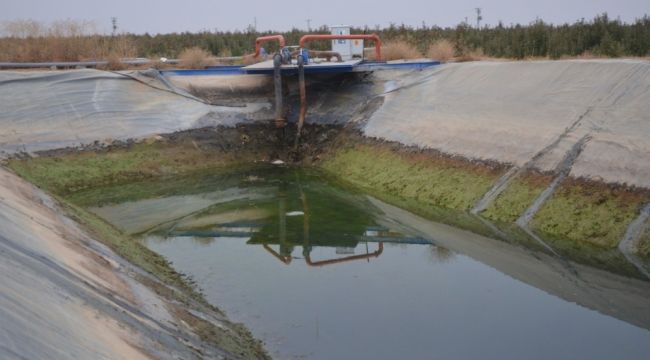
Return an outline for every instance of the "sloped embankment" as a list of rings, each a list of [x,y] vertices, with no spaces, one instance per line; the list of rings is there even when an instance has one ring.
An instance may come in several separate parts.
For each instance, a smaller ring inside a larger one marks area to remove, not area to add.
[[[207,304],[201,297],[164,259],[87,212],[70,205],[61,205],[58,201],[5,169],[0,168],[0,286],[3,295],[0,299],[0,339],[0,358],[46,358],[50,359],[87,358],[171,359],[180,358],[262,358],[266,356],[260,345],[240,326],[231,324],[219,310]]]
[[[430,149],[454,158],[460,157],[475,163],[496,162],[508,168],[471,207],[471,212],[498,222],[515,223],[527,230],[532,229],[550,238],[568,240],[572,244],[614,249],[623,238],[627,227],[650,200],[650,117],[650,105],[647,95],[650,90],[650,61],[577,61],[451,64],[410,79],[403,80],[385,96],[383,104],[363,125],[364,135],[422,149]],[[411,176],[417,177],[417,182],[436,184],[438,176],[423,180],[414,167],[396,176],[400,182],[411,183]],[[366,157],[366,161],[382,161],[366,155],[375,151],[353,149],[339,152],[334,158]],[[400,192],[403,197],[416,198],[426,187]],[[385,179],[379,186],[380,191],[387,191],[395,180]],[[440,198],[436,205],[457,208],[449,199]],[[463,194],[473,194],[476,188],[464,186]],[[390,178],[390,166],[378,171]],[[483,183],[478,176],[472,185]],[[467,183],[458,177],[458,185]],[[374,178],[371,173],[364,176],[368,179]]]

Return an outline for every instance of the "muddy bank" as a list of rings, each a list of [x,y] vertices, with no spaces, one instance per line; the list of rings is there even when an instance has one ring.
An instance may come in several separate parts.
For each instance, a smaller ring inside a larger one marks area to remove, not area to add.
[[[300,144],[295,148],[295,125],[278,130],[272,122],[261,122],[253,124],[242,124],[232,127],[208,127],[159,135],[139,141],[115,141],[108,145],[98,143],[83,147],[74,147],[36,152],[32,155],[13,156],[5,162],[22,176],[56,194],[65,195],[89,188],[198,171],[227,169],[258,162],[269,162],[278,160],[288,163],[310,164],[318,160],[320,156],[341,131],[342,127],[335,125],[307,124],[303,129]]]

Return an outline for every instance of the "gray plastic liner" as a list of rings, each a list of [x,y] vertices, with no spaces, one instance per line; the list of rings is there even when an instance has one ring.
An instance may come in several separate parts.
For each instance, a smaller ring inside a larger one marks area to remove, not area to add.
[[[269,102],[247,103],[244,107],[211,106],[176,88],[150,73],[127,72],[123,74],[93,70],[75,70],[71,71],[0,72],[0,152],[7,154],[18,152],[28,152],[88,144],[97,141],[101,142],[145,137],[155,134],[171,132],[198,127],[218,125],[233,125],[239,122],[259,119],[270,106]]]
[[[570,61],[483,62],[449,64],[421,72],[417,77],[396,80],[387,90],[383,106],[370,117],[365,127],[366,135],[400,142],[404,144],[436,149],[446,153],[477,159],[493,160],[523,166],[535,159],[534,166],[544,170],[553,170],[576,143],[586,135],[590,139],[571,169],[571,175],[650,188],[650,62],[641,60],[574,60]]]

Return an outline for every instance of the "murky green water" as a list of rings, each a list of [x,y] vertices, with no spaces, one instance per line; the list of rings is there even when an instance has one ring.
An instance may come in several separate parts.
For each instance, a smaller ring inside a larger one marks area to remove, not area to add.
[[[533,359],[565,358],[576,359],[647,359],[650,352],[650,284],[518,246],[425,220],[366,196],[349,192],[322,180],[318,173],[278,167],[264,167],[230,174],[171,179],[156,184],[146,183],[98,190],[76,195],[77,200],[125,231],[142,236],[149,246],[172,261],[178,270],[194,277],[209,301],[224,309],[232,320],[245,323],[277,359],[452,359],[469,358],[494,359],[518,358]]]

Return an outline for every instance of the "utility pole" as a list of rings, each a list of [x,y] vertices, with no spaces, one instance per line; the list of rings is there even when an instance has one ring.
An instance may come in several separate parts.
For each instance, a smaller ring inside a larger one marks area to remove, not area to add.
[[[112,17],[111,19],[112,27],[112,36],[114,37],[116,35],[117,27],[117,19],[116,17]]]
[[[307,24],[307,28],[310,33],[311,31],[311,24],[310,26],[312,19],[306,19]]]
[[[257,19],[258,18],[254,17],[254,31],[257,32]]]
[[[482,19],[483,19],[481,15],[482,9],[480,8],[475,8],[476,12],[476,28],[479,29],[480,29],[480,23]]]

